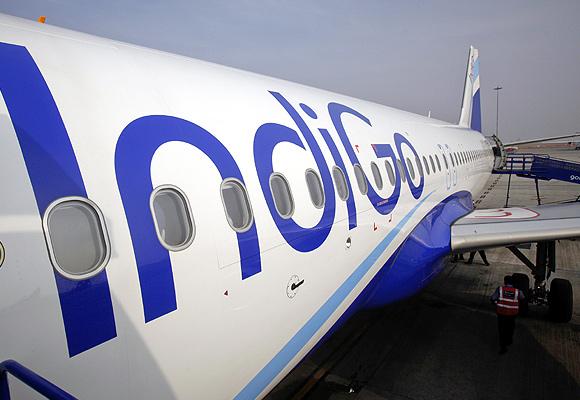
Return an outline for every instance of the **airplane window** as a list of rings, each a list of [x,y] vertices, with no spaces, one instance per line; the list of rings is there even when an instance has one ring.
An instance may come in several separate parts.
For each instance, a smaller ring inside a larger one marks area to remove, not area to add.
[[[430,168],[427,160],[425,156],[423,156],[423,163],[426,171],[429,176],[430,173]]]
[[[406,182],[406,174],[404,170],[404,168],[402,164],[401,160],[397,159],[397,164],[401,177],[402,181],[405,182]]]
[[[253,223],[253,216],[247,192],[242,183],[232,178],[228,178],[221,183],[221,190],[222,200],[228,222],[232,229],[237,232],[246,232]]]
[[[164,185],[157,188],[152,192],[150,200],[150,205],[158,238],[161,244],[167,249],[173,251],[178,251],[187,248],[192,241],[195,234],[195,227],[192,221],[191,214],[187,199],[184,193],[175,186]]]
[[[433,173],[437,172],[436,171],[435,163],[434,163],[432,155],[429,155],[429,159]]]
[[[419,171],[419,176],[422,177],[424,176],[423,168],[420,160],[418,156],[416,156],[415,160],[417,165],[418,173]]]
[[[447,159],[445,155],[442,155],[446,169],[449,169],[449,163],[448,165]]]
[[[391,185],[395,185],[395,177],[393,169],[389,161],[387,160],[385,160],[385,166],[387,173],[387,175],[391,184]]]
[[[442,170],[441,165],[439,159],[437,155],[435,155],[435,159],[437,163],[438,170],[440,171]]]
[[[281,174],[277,173],[273,173],[270,178],[270,186],[276,209],[281,217],[287,219],[291,217],[294,211],[294,202],[289,184],[285,177]]]
[[[455,167],[455,163],[453,157],[454,154],[452,153],[450,153],[450,158],[452,166]]]
[[[333,177],[340,200],[346,201],[349,196],[349,192],[344,173],[338,166],[334,166],[332,172]]]
[[[378,167],[376,163],[375,162],[371,162],[371,169],[374,179],[376,186],[380,191],[383,187],[383,181],[382,176]]]
[[[412,162],[411,161],[409,158],[406,158],[407,167],[410,175],[410,178],[413,179],[415,178],[415,173]]]
[[[354,166],[354,170],[357,182],[360,192],[364,195],[366,195],[368,191],[368,183],[364,172],[362,168],[359,164],[355,164]]]
[[[319,176],[317,172],[312,169],[307,169],[305,175],[306,181],[312,203],[317,208],[322,208],[324,205],[325,197],[321,181]]]
[[[103,215],[96,205],[88,199],[77,197],[66,197],[56,201],[47,208],[43,220],[43,226],[51,261],[55,269],[66,278],[77,280],[86,279],[96,275],[104,269],[110,258],[110,245]]]

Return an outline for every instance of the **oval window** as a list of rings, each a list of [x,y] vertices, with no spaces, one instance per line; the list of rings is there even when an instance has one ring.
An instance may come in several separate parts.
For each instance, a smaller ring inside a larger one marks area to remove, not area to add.
[[[188,247],[191,243],[195,235],[195,229],[187,199],[184,193],[177,187],[168,185],[164,185],[156,188],[151,194],[150,205],[158,238],[163,247],[172,251],[179,251]]]
[[[281,217],[287,219],[291,217],[294,211],[294,203],[288,181],[282,174],[275,173],[270,176],[270,186],[276,209]]]
[[[438,170],[440,171],[442,170],[441,165],[439,159],[437,155],[435,155],[435,159],[437,164]]]
[[[417,165],[417,169],[420,177],[423,177],[424,174],[422,165],[419,157],[417,156],[416,155],[415,160]]]
[[[78,280],[89,278],[96,275],[104,269],[110,257],[110,245],[103,215],[96,205],[88,199],[77,197],[70,197],[56,200],[47,208],[43,220],[43,226],[48,247],[50,259],[55,269],[66,278]]]
[[[413,179],[415,178],[415,173],[412,162],[411,161],[409,158],[406,158],[407,167],[409,172],[410,178]]]
[[[429,164],[425,156],[422,157],[423,161],[424,167],[427,173],[428,176],[430,173],[430,169]]]
[[[0,241],[0,267],[2,266],[5,258],[5,253],[4,248],[2,243]]]
[[[346,201],[349,196],[349,192],[344,173],[338,166],[334,166],[332,172],[334,182],[336,186],[337,192],[341,200]]]
[[[391,184],[391,185],[395,185],[395,175],[392,167],[389,161],[387,160],[385,160],[385,166],[387,173],[387,175]]]
[[[366,195],[368,191],[368,183],[366,177],[362,168],[359,164],[355,164],[354,169],[355,175],[360,192],[364,195]]]
[[[432,155],[429,155],[429,159],[433,173],[437,172],[436,171],[436,169],[434,161]]]
[[[444,161],[445,167],[447,169],[449,169],[449,165],[447,161],[447,159],[445,155],[442,156]]]
[[[319,176],[317,172],[311,169],[308,169],[305,174],[306,181],[312,203],[317,208],[322,208],[324,205],[325,197],[321,181]]]
[[[382,176],[378,167],[376,163],[375,162],[371,162],[371,169],[373,176],[374,180],[378,190],[381,190],[383,187],[383,181]]]
[[[232,178],[228,178],[221,183],[221,194],[227,220],[232,229],[237,232],[244,232],[248,230],[252,224],[253,220],[253,215],[246,189],[242,183],[237,180]]]
[[[397,159],[397,166],[399,170],[401,177],[401,178],[404,184],[406,181],[406,174],[402,163],[400,159]]]

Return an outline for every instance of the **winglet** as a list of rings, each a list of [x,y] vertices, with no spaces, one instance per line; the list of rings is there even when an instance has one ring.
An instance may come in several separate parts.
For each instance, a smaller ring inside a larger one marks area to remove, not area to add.
[[[472,46],[470,46],[469,56],[467,66],[462,105],[459,126],[466,127],[481,132],[481,115],[480,92],[479,67],[479,57],[478,50]]]

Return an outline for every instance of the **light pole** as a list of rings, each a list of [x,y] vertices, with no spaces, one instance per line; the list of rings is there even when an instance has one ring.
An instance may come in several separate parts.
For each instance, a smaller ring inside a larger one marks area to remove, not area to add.
[[[499,136],[498,128],[499,118],[499,91],[504,88],[499,85],[492,89],[495,91],[496,91],[496,132],[495,134],[498,138]]]

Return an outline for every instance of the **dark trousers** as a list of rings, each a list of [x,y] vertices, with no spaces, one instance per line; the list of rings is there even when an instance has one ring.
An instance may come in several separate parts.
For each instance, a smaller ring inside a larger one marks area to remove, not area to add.
[[[498,323],[499,343],[501,349],[505,349],[512,344],[513,340],[513,336],[515,327],[515,316],[509,316],[497,315],[498,319]]]
[[[478,252],[480,255],[485,265],[487,265],[489,264],[484,250],[479,250]],[[472,264],[476,253],[475,251],[471,252],[470,253],[470,254],[467,264]]]

